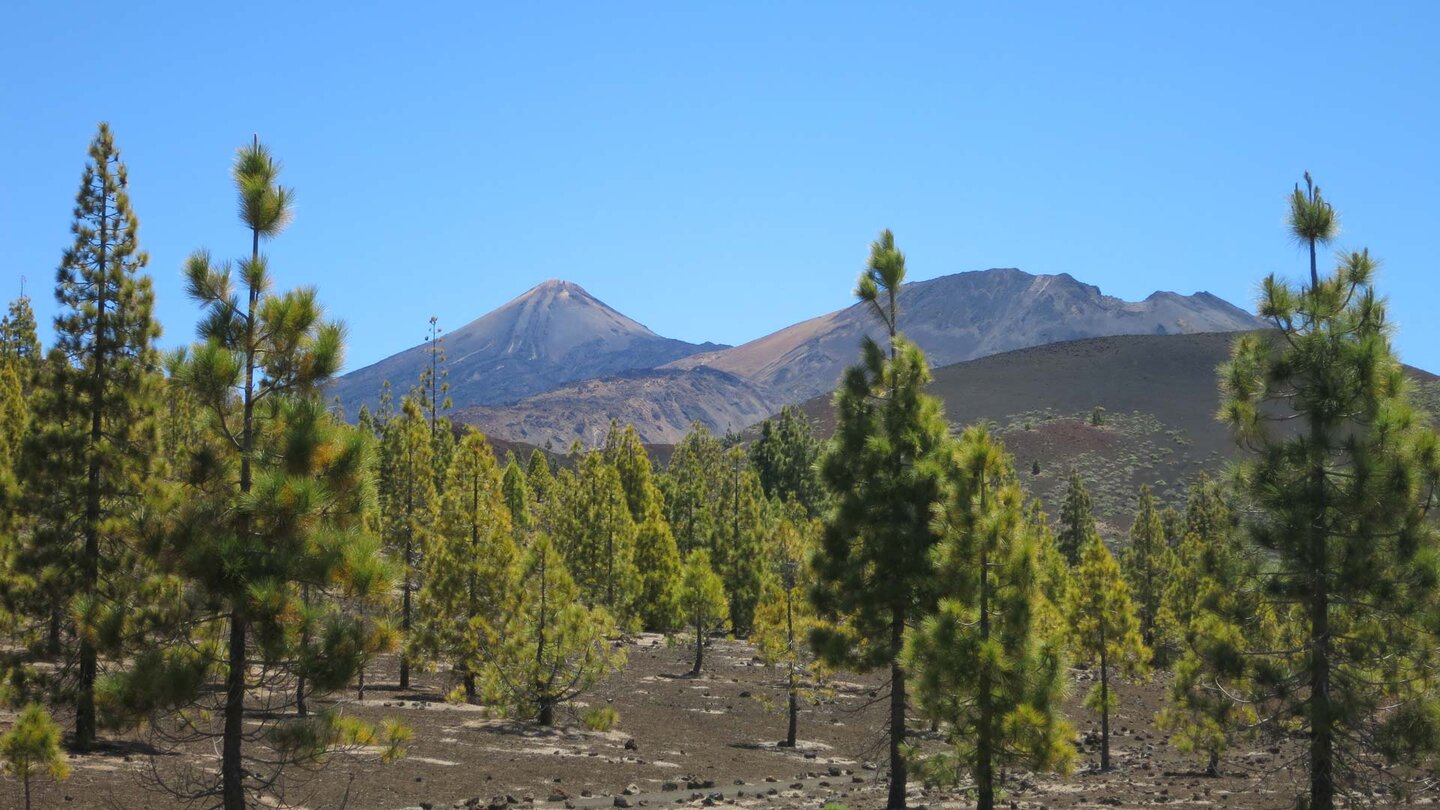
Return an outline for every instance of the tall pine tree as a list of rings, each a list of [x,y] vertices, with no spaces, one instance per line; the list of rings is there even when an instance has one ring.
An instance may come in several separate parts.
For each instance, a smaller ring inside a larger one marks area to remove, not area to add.
[[[907,627],[931,611],[934,601],[934,573],[929,552],[939,539],[931,524],[932,508],[942,499],[941,453],[948,443],[948,428],[937,400],[923,392],[931,377],[923,353],[898,332],[898,296],[905,277],[905,260],[888,230],[872,245],[869,262],[857,285],[857,297],[873,311],[890,337],[886,347],[867,337],[862,346],[861,364],[847,369],[835,397],[836,432],[821,462],[821,476],[835,501],[815,559],[817,583],[812,596],[820,616],[828,622],[812,634],[816,648],[827,663],[861,670],[890,669],[890,714],[888,724],[890,781],[887,807],[894,810],[906,807],[907,772],[905,759],[907,672],[900,658]]]
[[[102,651],[117,652],[128,608],[124,601],[133,581],[134,516],[151,485],[152,464],[158,452],[159,358],[153,344],[161,330],[152,317],[153,295],[149,278],[141,273],[149,258],[137,245],[138,222],[129,204],[127,171],[108,125],[103,122],[91,144],[74,211],[74,245],[65,252],[57,275],[56,298],[62,308],[55,321],[56,340],[44,387],[36,393],[33,428],[25,451],[24,476],[36,518],[28,562],[46,568],[48,586],[65,595],[76,678],[73,688],[76,745],[83,749],[95,743],[97,724],[94,694]]]
[[[513,538],[510,511],[505,502],[499,468],[483,435],[470,429],[457,447],[449,469],[435,529],[430,536],[423,557],[423,576],[416,609],[420,621],[412,645],[427,655],[447,662],[461,681],[466,699],[472,703],[478,698],[477,683],[485,664],[483,651],[497,635],[503,619],[506,600],[514,597],[512,590],[519,555]]]
[[[1339,254],[1335,271],[1321,275],[1317,254],[1337,233],[1338,216],[1308,175],[1290,198],[1290,233],[1309,254],[1308,277],[1296,286],[1270,275],[1263,283],[1259,313],[1274,329],[1237,338],[1230,362],[1221,369],[1222,418],[1255,454],[1242,468],[1241,487],[1258,512],[1248,528],[1256,542],[1278,558],[1270,588],[1275,600],[1303,605],[1303,639],[1298,649],[1251,650],[1282,660],[1286,677],[1270,687],[1282,716],[1295,719],[1307,735],[1310,810],[1329,810],[1354,789],[1371,790],[1387,776],[1385,766],[1396,761],[1424,762],[1440,745],[1440,715],[1429,685],[1436,639],[1422,617],[1433,604],[1439,555],[1430,511],[1440,470],[1435,432],[1411,404],[1408,380],[1391,346],[1385,303],[1373,286],[1377,262],[1364,250]]]
[[[250,255],[238,264],[238,285],[229,265],[215,265],[205,250],[191,256],[185,268],[189,295],[205,311],[198,329],[202,341],[177,369],[181,381],[205,407],[207,433],[186,476],[186,489],[155,556],[186,587],[185,611],[169,639],[154,644],[106,689],[111,705],[139,719],[180,709],[178,724],[150,723],[155,732],[219,741],[219,775],[190,770],[173,790],[186,800],[216,799],[225,810],[241,810],[259,800],[287,764],[319,763],[331,746],[354,740],[360,726],[327,711],[305,719],[282,719],[295,692],[293,678],[303,670],[312,692],[330,691],[352,681],[364,659],[364,646],[373,635],[352,617],[335,613],[320,623],[315,637],[305,641],[292,617],[305,612],[305,588],[324,588],[341,578],[385,592],[389,582],[356,569],[380,565],[377,543],[358,530],[355,488],[362,486],[368,445],[363,435],[340,430],[324,407],[321,391],[343,362],[342,326],[324,319],[313,288],[275,294],[261,242],[276,237],[290,221],[291,191],[278,184],[279,164],[258,141],[238,151],[233,170],[242,221],[250,236]],[[208,688],[212,675],[224,681],[219,691]],[[218,717],[218,730],[201,720]]]

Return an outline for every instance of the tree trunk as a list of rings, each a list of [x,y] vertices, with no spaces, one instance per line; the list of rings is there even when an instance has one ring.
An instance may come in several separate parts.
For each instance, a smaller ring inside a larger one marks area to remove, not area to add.
[[[245,810],[244,771],[242,757],[243,718],[246,674],[246,620],[238,605],[232,613],[227,672],[221,772],[222,776],[222,798],[224,810]]]
[[[467,703],[474,704],[478,702],[478,694],[476,678],[472,672],[466,671],[463,675],[462,680]]]
[[[554,719],[554,702],[547,698],[540,700],[537,722],[541,725],[547,727],[553,725]]]
[[[412,549],[412,541],[407,537],[405,548],[402,607],[402,638],[408,643],[411,626],[412,599],[411,594],[412,586],[410,572]],[[402,649],[400,659],[399,686],[402,690],[410,687],[410,667],[407,652]]]
[[[893,656],[891,667],[891,697],[889,737],[890,781],[887,802],[887,810],[903,810],[906,806],[907,780],[907,769],[903,754],[903,748],[906,730],[906,706],[905,673],[898,659],[903,645],[904,613],[897,609],[893,615],[891,627],[891,641]]]
[[[1105,622],[1103,617],[1099,624],[1100,644],[1101,712],[1102,745],[1101,756],[1101,771],[1110,771],[1109,716],[1108,652],[1106,646]]]
[[[794,748],[798,745],[798,699],[797,692],[793,683],[793,676],[788,698],[789,720],[785,747]]]
[[[1219,760],[1219,753],[1215,751],[1210,752],[1206,771],[1206,775],[1210,777],[1217,777],[1220,775],[1218,766]]]
[[[796,656],[793,617],[793,578],[786,583],[787,639],[787,651],[791,659],[788,668],[788,698],[789,718],[786,742],[787,747],[793,748],[797,745],[798,707],[796,668]]]
[[[108,200],[102,187],[98,253],[97,262],[100,279],[96,284],[96,317],[94,329],[93,366],[90,383],[90,434],[87,452],[87,470],[83,557],[81,561],[81,593],[92,601],[98,592],[99,550],[99,528],[101,507],[99,446],[103,439],[103,416],[106,356],[104,348],[106,323],[108,259]],[[97,670],[97,652],[87,629],[81,628],[80,636],[78,686],[76,698],[76,747],[83,751],[92,747],[96,734],[94,692]]]
[[[977,683],[979,726],[976,743],[977,810],[994,810],[994,776],[993,769],[995,724],[993,698],[991,693],[990,670],[988,666],[982,666]],[[980,585],[979,626],[982,645],[987,645],[990,636],[989,595],[987,555],[982,552],[979,561]],[[982,512],[984,509],[984,491],[982,482]]]
[[[701,673],[703,662],[704,638],[703,640],[702,622],[696,621],[696,651],[694,663],[691,673],[692,676],[699,676]]]

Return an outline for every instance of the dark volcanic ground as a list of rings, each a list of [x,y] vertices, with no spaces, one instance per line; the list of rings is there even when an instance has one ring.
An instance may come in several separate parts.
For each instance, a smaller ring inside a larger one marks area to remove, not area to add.
[[[818,809],[827,801],[840,801],[855,809],[883,806],[885,794],[883,720],[886,707],[877,679],[845,676],[836,684],[834,699],[803,711],[800,724],[801,747],[793,752],[773,745],[784,733],[784,714],[767,710],[763,696],[782,706],[779,674],[758,664],[745,642],[717,641],[706,659],[709,671],[699,679],[685,678],[692,650],[647,635],[631,646],[629,667],[585,698],[589,706],[609,702],[621,713],[618,728],[605,734],[587,731],[578,722],[579,706],[561,712],[561,728],[548,730],[488,717],[482,709],[443,703],[447,677],[421,673],[417,688],[403,694],[387,687],[371,688],[364,704],[342,700],[343,710],[373,720],[397,716],[415,730],[407,759],[383,766],[372,751],[342,756],[304,783],[290,785],[286,807],[396,810],[411,807],[449,808],[475,800],[481,808],[509,795],[519,807],[562,808],[566,800],[578,807],[650,807],[715,804]],[[1301,772],[1289,766],[1299,749],[1260,743],[1244,745],[1223,762],[1224,777],[1200,776],[1198,762],[1169,747],[1151,722],[1164,689],[1158,683],[1123,685],[1112,750],[1117,771],[1098,774],[1098,722],[1080,707],[1090,675],[1077,671],[1069,707],[1082,749],[1076,773],[1068,777],[1012,774],[1000,806],[1017,808],[1179,806],[1282,808],[1301,788]],[[151,757],[136,750],[72,757],[73,777],[63,784],[39,783],[38,807],[141,809],[179,807],[172,798],[149,791],[143,778]],[[916,785],[912,803],[932,807],[972,807],[963,791],[928,792]],[[209,749],[157,758],[160,769],[217,762]],[[0,782],[0,807],[18,806],[19,785]],[[394,683],[393,660],[368,680]]]

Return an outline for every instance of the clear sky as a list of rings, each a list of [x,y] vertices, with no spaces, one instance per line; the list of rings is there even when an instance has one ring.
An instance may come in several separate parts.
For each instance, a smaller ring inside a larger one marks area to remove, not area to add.
[[[331,313],[349,324],[351,369],[421,341],[430,314],[452,330],[550,277],[570,279],[661,335],[736,344],[844,305],[876,231],[893,227],[915,279],[999,266],[1070,275],[1132,300],[1157,289],[1212,292],[1248,308],[1264,273],[1301,274],[1303,257],[1284,232],[1285,194],[1308,168],[1342,213],[1342,247],[1369,247],[1380,259],[1404,360],[1440,372],[1437,263],[1432,252],[1440,213],[1439,3],[1404,3],[608,3],[98,3],[10,0],[0,10],[0,244],[0,300],[14,297],[25,274],[43,324],[54,312],[50,289],[89,141],[99,120],[110,120],[126,161],[168,346],[190,341],[197,312],[182,294],[181,261],[200,246],[226,257],[246,253],[227,170],[234,150],[257,132],[282,160],[299,199],[294,225],[267,248],[279,285],[316,284]]]

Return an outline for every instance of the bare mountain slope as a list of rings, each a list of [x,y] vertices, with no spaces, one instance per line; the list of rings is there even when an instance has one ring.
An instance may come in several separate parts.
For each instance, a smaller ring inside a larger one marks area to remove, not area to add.
[[[956,428],[983,420],[995,423],[1029,491],[1045,499],[1051,518],[1057,517],[1065,478],[1072,466],[1081,472],[1093,497],[1097,515],[1108,525],[1107,539],[1123,538],[1132,518],[1138,486],[1149,483],[1161,498],[1178,505],[1189,483],[1203,471],[1215,477],[1241,452],[1226,427],[1216,419],[1220,403],[1217,367],[1227,359],[1235,333],[1199,334],[1114,336],[1056,343],[1003,353],[935,369],[929,392],[943,400],[947,420]],[[1440,380],[1423,370],[1406,367],[1419,403],[1433,411],[1440,402]],[[809,400],[801,407],[817,420],[822,434],[829,435],[834,422],[829,394]],[[1097,424],[1092,424],[1096,406],[1103,408]]]
[[[697,369],[640,371],[570,384],[504,406],[472,406],[452,414],[455,421],[475,425],[487,434],[539,446],[549,445],[560,453],[578,438],[585,447],[602,444],[611,420],[634,424],[642,441],[651,444],[673,444],[680,440],[693,422],[699,421],[717,433],[736,431],[761,420],[782,406],[759,387],[727,372],[702,367]]]
[[[900,298],[902,330],[924,349],[936,367],[1006,351],[1072,339],[1112,335],[1217,332],[1253,329],[1262,325],[1248,313],[1204,291],[1190,296],[1160,291],[1137,303],[1103,295],[1097,287],[1077,281],[1067,274],[1035,276],[1015,269],[994,269],[985,271],[961,273],[905,285]],[[872,313],[859,304],[791,326],[738,347],[688,356],[669,364],[673,369],[706,366],[727,371],[769,388],[777,397],[788,402],[800,401],[834,388],[844,367],[854,362],[862,335],[881,336]]]
[[[443,337],[452,398],[457,408],[512,402],[571,382],[657,366],[697,352],[722,348],[716,344],[693,344],[656,335],[649,329],[609,307],[572,282],[553,280],[544,282],[510,302]],[[383,380],[390,380],[398,398],[414,384],[430,359],[424,343],[339,378],[330,393],[341,398],[352,414],[362,402],[374,406]]]

